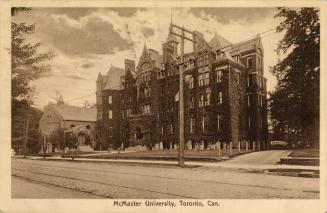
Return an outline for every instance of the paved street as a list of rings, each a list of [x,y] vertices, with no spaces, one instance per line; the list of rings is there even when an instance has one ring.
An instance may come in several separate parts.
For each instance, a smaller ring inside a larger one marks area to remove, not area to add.
[[[84,198],[88,199],[97,198],[102,198],[101,196],[97,196],[93,194],[76,190],[74,190],[62,187],[55,186],[48,184],[27,180],[24,178],[13,176],[11,180],[12,182],[12,197],[15,198],[50,198],[72,198],[80,199]]]
[[[182,169],[174,166],[166,166],[154,165],[150,166],[134,165],[123,165],[94,162],[80,162],[50,161],[19,159],[12,158],[12,172],[13,180],[12,184],[13,198],[23,197],[28,198],[81,198],[86,197],[91,198],[138,198],[142,199],[149,198],[198,198],[202,199],[217,198],[238,198],[249,199],[254,198],[258,199],[263,198],[280,198],[284,199],[291,198],[309,198],[307,199],[319,198],[319,179],[315,178],[305,178],[267,175],[260,173],[250,173],[235,169],[229,169],[217,167],[205,167],[205,166]]]

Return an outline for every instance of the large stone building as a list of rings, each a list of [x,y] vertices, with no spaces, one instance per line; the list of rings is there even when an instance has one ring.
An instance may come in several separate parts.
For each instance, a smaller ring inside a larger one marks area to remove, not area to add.
[[[264,50],[259,36],[253,39],[240,43],[233,44],[216,33],[208,43],[200,32],[193,31],[194,46],[192,52],[184,55],[185,87],[184,91],[185,109],[185,139],[187,148],[194,148],[199,143],[204,150],[219,141],[225,143],[231,142],[235,148],[240,141],[249,141],[251,148],[254,143],[263,150],[267,145],[267,103],[266,80],[263,67]],[[143,52],[138,62],[126,59],[124,69],[112,67],[106,76],[99,74],[97,81],[97,144],[103,148],[112,147],[117,148],[123,143],[124,147],[141,144],[150,147],[158,147],[159,143],[164,149],[175,149],[179,142],[179,120],[178,116],[179,86],[179,76],[178,65],[182,61],[177,52],[179,41],[173,35],[169,35],[167,40],[162,46],[162,55],[157,51],[144,46]],[[109,84],[112,80],[111,74],[116,80],[117,85]],[[117,78],[120,77],[120,84]]]

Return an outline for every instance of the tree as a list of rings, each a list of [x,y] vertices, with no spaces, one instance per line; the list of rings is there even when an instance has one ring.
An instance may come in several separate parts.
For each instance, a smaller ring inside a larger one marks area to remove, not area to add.
[[[52,145],[53,146],[60,149],[60,148],[64,147],[64,130],[60,128],[57,128],[56,130],[49,135],[49,139],[48,140]]]
[[[284,59],[278,62],[271,70],[273,74],[277,77],[278,83],[275,91],[270,93],[269,106],[275,136],[290,140],[299,140],[315,146],[319,146],[319,100],[320,60],[320,30],[319,11],[313,8],[290,9],[286,8],[278,8],[279,12],[274,16],[284,18],[277,28],[276,32],[286,32],[283,38],[279,43],[277,49],[278,54],[282,53],[286,55]]]
[[[15,16],[19,13],[28,13],[32,10],[29,8],[12,8],[11,13],[12,17],[11,34],[11,58],[12,84],[11,93],[12,115],[12,138],[18,138],[24,136],[26,144],[27,140],[30,112],[30,108],[33,103],[33,97],[35,93],[35,89],[31,85],[31,83],[39,78],[44,74],[50,72],[51,68],[47,62],[54,57],[53,51],[49,51],[45,53],[39,53],[40,43],[32,44],[26,41],[26,36],[34,33],[35,29],[35,24],[17,23],[15,21]]]

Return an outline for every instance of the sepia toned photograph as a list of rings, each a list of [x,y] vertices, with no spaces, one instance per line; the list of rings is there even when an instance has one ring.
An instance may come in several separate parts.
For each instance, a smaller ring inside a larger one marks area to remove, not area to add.
[[[316,7],[181,7],[68,7],[11,7],[10,21],[11,31],[9,54],[11,58],[11,199],[113,199],[112,206],[121,207],[142,206],[157,207],[219,207],[223,199],[287,199],[320,200],[320,193],[320,25],[321,9]]]

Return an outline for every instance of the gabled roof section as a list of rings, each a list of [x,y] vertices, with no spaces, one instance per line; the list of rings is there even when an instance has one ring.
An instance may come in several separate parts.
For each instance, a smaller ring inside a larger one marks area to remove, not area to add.
[[[161,66],[162,61],[163,63],[163,56],[159,54],[159,52],[155,50],[151,49],[148,50],[151,60],[152,59],[154,62],[155,60],[155,67],[160,68]]]
[[[215,33],[214,37],[207,43],[214,49],[212,50],[215,50],[227,47],[227,46],[232,45],[232,43],[223,37],[219,35],[215,32]]]
[[[150,59],[150,55],[147,48],[146,44],[145,42],[144,46],[140,59],[140,60],[143,59],[143,60],[146,59]]]
[[[82,107],[73,106],[64,104],[65,105],[61,105],[51,104],[51,105],[56,112],[61,116],[63,120],[82,121],[84,121],[95,122],[97,118],[97,110],[93,108],[93,109],[86,108]]]
[[[233,44],[232,49],[234,50],[231,52],[237,52],[235,51],[241,52],[239,53],[246,52],[252,50],[256,50],[258,47],[263,53],[263,48],[260,36],[259,35],[254,38],[246,41]]]
[[[106,81],[107,80],[105,85],[104,90],[113,89],[118,89],[120,84],[120,77],[124,75],[125,73],[124,69],[111,65],[111,66],[106,76],[107,77]]]
[[[101,73],[102,72],[99,72],[97,77],[97,81],[102,81],[103,77]]]

